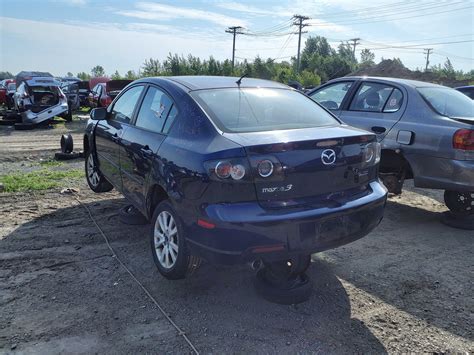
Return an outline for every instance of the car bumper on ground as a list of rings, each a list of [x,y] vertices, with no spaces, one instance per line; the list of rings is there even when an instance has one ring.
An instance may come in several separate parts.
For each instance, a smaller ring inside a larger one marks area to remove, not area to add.
[[[204,257],[210,261],[222,264],[235,264],[260,259],[273,260],[284,259],[297,254],[318,252],[349,243],[366,235],[378,225],[383,217],[387,193],[385,188],[380,182],[372,182],[369,186],[368,193],[364,196],[337,206],[314,208],[303,208],[296,210],[265,210],[257,203],[219,204],[206,206],[203,211],[203,217],[207,223],[199,225],[197,222],[187,226],[188,243],[193,252]]]
[[[474,160],[460,160],[437,158],[418,157],[414,165],[410,160],[410,163],[414,171],[415,178],[414,179],[415,186],[423,188],[428,188],[466,192],[474,191]]]
[[[38,113],[35,113],[30,110],[21,113],[23,123],[32,124],[37,124],[48,120],[56,116],[58,116],[68,111],[68,107],[67,103],[66,103],[51,107]]]

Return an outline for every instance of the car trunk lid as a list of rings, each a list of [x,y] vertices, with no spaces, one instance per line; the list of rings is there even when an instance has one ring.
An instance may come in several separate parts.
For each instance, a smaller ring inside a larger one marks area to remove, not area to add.
[[[273,207],[296,206],[321,203],[326,205],[330,202],[337,204],[340,199],[362,193],[367,190],[368,182],[376,177],[376,166],[368,166],[364,163],[363,149],[370,143],[375,141],[375,135],[345,126],[314,128],[282,131],[259,132],[230,134],[225,133],[224,136],[245,147],[252,169],[257,199],[262,206],[269,208]],[[271,176],[265,178],[259,175],[258,164],[265,160],[271,160],[274,166],[274,171]]]

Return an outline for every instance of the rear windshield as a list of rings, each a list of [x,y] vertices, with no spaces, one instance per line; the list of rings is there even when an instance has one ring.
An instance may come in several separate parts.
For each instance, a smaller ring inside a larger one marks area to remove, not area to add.
[[[220,129],[225,132],[251,132],[292,129],[326,126],[339,125],[338,121],[315,102],[302,94],[292,90],[268,88],[227,88],[223,89],[200,90],[190,93],[201,106]]]
[[[449,117],[474,117],[474,102],[467,96],[453,89],[441,87],[422,87],[417,89],[422,96],[437,113]]]
[[[7,85],[7,89],[10,91],[15,91],[16,89],[16,83],[10,83]]]

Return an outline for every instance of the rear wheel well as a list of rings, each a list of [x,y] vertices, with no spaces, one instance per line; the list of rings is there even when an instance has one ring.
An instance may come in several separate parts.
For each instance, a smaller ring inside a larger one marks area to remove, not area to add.
[[[89,141],[89,139],[87,135],[85,135],[83,141],[83,145],[84,155],[88,153],[90,148]]]
[[[405,179],[413,179],[413,172],[409,163],[403,156],[403,155],[392,150],[382,150],[381,156],[380,167],[380,173],[386,173],[384,174],[390,173],[397,174],[401,177],[403,173]]]
[[[152,216],[157,205],[161,202],[167,199],[168,199],[168,195],[164,189],[159,185],[156,184],[151,187],[148,194],[147,203],[147,212],[149,219]]]

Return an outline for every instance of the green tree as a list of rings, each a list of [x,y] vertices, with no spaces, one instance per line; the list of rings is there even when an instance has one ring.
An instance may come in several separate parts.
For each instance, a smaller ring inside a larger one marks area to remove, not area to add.
[[[14,77],[15,76],[11,73],[7,71],[0,71],[0,80],[9,79]]]
[[[87,73],[83,72],[79,72],[77,75],[78,78],[85,81],[89,80],[92,77]]]
[[[361,64],[368,66],[375,64],[374,59],[375,61],[375,55],[374,53],[370,51],[371,50],[366,48],[361,51]]]
[[[142,73],[144,77],[156,76],[165,75],[163,66],[160,62],[160,61],[156,59],[151,58],[147,60],[146,59],[142,67]]]
[[[111,79],[116,80],[122,79],[121,78],[121,77],[117,69],[114,73],[113,75],[112,73]]]
[[[129,70],[125,75],[125,79],[130,80],[134,80],[138,79],[139,76],[132,70]]]
[[[67,72],[66,76],[69,77],[73,77],[73,73],[71,72]]]
[[[97,65],[91,69],[91,73],[93,77],[100,77],[105,76],[105,71],[103,67],[99,65]]]

